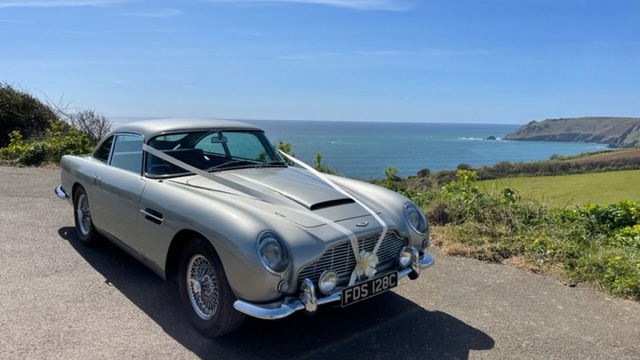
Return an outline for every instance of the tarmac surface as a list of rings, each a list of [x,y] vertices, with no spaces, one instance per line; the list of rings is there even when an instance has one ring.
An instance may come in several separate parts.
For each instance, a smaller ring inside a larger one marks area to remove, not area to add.
[[[300,314],[278,321],[247,320],[239,331],[215,340],[207,339],[194,330],[182,314],[175,282],[166,282],[109,242],[91,249],[80,244],[75,236],[72,207],[54,195],[53,189],[59,182],[59,170],[53,169],[0,167],[0,359],[183,359],[200,358],[225,359],[422,359],[640,359],[640,303],[614,298],[595,290],[580,286],[572,288],[553,278],[538,275],[507,265],[491,264],[469,259],[445,256],[432,249],[436,264],[414,281],[407,280],[393,291],[344,309],[321,307],[315,317],[307,317]]]

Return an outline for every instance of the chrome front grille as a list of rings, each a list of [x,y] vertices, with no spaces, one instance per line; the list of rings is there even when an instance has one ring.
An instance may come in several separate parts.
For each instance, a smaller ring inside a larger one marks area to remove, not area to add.
[[[350,278],[356,264],[355,257],[349,240],[346,241],[328,250],[317,260],[302,268],[299,273],[298,277],[299,281],[308,278],[316,283],[323,272],[330,269],[336,271],[339,277],[338,286],[345,285]],[[379,272],[386,270],[397,264],[397,258],[402,248],[408,244],[407,239],[401,238],[394,232],[389,231],[385,236],[379,249],[377,254],[378,258],[378,263],[376,270]],[[358,239],[359,251],[365,251],[372,252],[380,236],[380,233]]]

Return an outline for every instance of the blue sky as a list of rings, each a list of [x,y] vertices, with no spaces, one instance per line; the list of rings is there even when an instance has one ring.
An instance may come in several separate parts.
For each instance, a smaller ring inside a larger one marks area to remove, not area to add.
[[[97,110],[108,116],[173,116],[266,119],[433,122],[521,123],[548,118],[583,116],[640,116],[640,1],[543,0],[457,0],[435,1],[401,0],[152,0],[0,0],[0,81],[16,84],[35,94]]]

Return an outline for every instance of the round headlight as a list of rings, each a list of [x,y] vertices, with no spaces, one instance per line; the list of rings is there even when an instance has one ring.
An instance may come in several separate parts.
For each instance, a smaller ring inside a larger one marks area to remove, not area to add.
[[[258,236],[257,247],[258,257],[265,268],[270,272],[274,274],[279,275],[286,271],[289,266],[289,258],[288,253],[283,241],[276,233],[269,231],[265,231]]]
[[[421,210],[413,203],[410,202],[404,205],[404,215],[405,219],[412,229],[420,235],[424,235],[428,230],[427,220]]]
[[[321,275],[318,282],[319,289],[322,293],[326,295],[335,289],[338,281],[338,276],[336,272],[331,270],[325,270]]]
[[[412,258],[412,248],[408,246],[406,246],[402,248],[402,249],[399,256],[399,264],[401,268],[405,268],[411,264]]]

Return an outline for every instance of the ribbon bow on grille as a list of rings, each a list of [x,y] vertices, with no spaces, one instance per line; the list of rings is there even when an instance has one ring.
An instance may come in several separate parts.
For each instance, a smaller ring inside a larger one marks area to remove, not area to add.
[[[361,250],[360,255],[360,260],[356,267],[356,275],[359,277],[363,276],[370,277],[374,276],[376,272],[376,267],[378,262],[378,258],[375,254]]]

